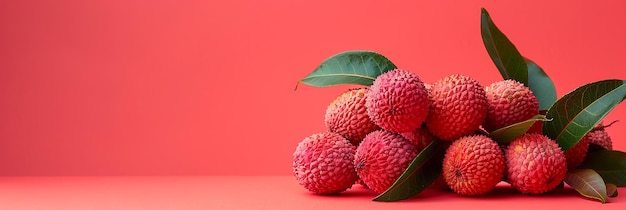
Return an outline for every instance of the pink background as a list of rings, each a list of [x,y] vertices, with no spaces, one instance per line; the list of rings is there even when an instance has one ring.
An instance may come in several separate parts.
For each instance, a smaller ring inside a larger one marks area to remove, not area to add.
[[[479,26],[480,7],[487,8],[497,24],[517,46],[521,53],[537,62],[555,81],[560,96],[583,84],[609,78],[626,79],[626,3],[622,1],[521,1],[514,3],[499,1],[314,1],[263,1],[247,0],[225,1],[145,1],[139,0],[105,1],[53,0],[0,1],[0,176],[42,175],[291,175],[291,155],[298,142],[310,134],[324,130],[323,117],[327,104],[349,86],[320,89],[302,85],[294,92],[295,84],[326,58],[341,51],[356,49],[374,50],[385,55],[400,67],[417,73],[426,83],[454,73],[466,74],[475,78],[485,86],[501,78],[482,45]],[[621,104],[605,120],[624,120],[608,129],[618,150],[626,150],[626,105]]]

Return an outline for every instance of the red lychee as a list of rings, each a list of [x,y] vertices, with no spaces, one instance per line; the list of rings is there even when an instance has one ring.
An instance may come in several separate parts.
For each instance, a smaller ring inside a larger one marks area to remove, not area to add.
[[[398,133],[401,132],[408,132],[420,127],[426,118],[428,111],[428,93],[423,83],[418,76],[411,72],[400,69],[396,69],[379,75],[375,80],[366,95],[366,101],[365,105],[370,119],[382,128],[389,131]]]
[[[503,176],[505,167],[505,158],[498,144],[488,137],[480,135],[474,135],[463,137],[454,141],[451,146],[447,149],[443,162],[443,167],[442,171],[445,181],[452,190],[462,195],[472,196],[485,194],[493,189],[501,180]]]
[[[530,134],[527,133],[522,135],[511,142],[508,147],[506,152],[507,168],[507,181],[517,190],[523,193],[536,194],[540,194],[548,191],[556,187],[565,177],[567,170],[567,165],[564,153],[556,142],[543,135],[534,133]]]
[[[443,140],[452,141],[475,132],[483,122],[487,113],[488,104],[484,88],[475,80],[467,76],[456,74],[441,79],[432,84],[430,94],[430,112],[426,121],[427,126],[433,135]]]
[[[595,127],[583,137],[589,139],[589,143],[591,143],[599,146],[607,150],[613,150],[613,145],[612,140],[605,129],[606,127],[610,127],[613,123],[618,122],[616,121],[604,126],[602,123],[601,123]]]
[[[322,133],[317,133],[307,137],[299,143],[293,155],[293,171],[296,178],[300,184],[310,191],[319,194],[334,194],[342,192],[351,187],[357,181],[358,177],[354,169],[354,157],[356,150],[356,146],[352,145],[347,139],[338,134],[330,132],[324,132]]]
[[[388,189],[401,175],[412,161],[418,155],[417,147],[408,140],[397,134],[382,130],[378,130],[367,135],[358,147],[356,152],[354,165],[359,176],[368,187],[379,194]]]
[[[354,145],[358,145],[366,135],[376,130],[380,129],[369,117],[366,110],[365,103],[367,88],[360,88],[346,91],[339,96],[327,107],[325,117],[325,124],[329,131],[338,133],[346,138]]]
[[[495,82],[485,88],[486,93],[489,104],[489,108],[483,126],[489,133],[500,128],[513,124],[527,120],[534,116],[539,114],[539,105],[535,96],[531,90],[523,84],[514,80],[505,80]]]

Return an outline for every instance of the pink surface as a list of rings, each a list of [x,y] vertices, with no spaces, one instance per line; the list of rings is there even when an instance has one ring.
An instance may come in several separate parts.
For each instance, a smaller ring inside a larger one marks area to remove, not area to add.
[[[258,176],[224,177],[220,176],[124,177],[95,177],[0,177],[0,209],[273,209],[300,209],[304,210],[335,209],[399,209],[514,209],[543,209],[554,207],[561,209],[624,209],[626,205],[626,197],[611,198],[606,205],[580,197],[574,190],[568,188],[555,191],[542,196],[520,195],[504,184],[484,197],[463,197],[453,193],[429,190],[411,199],[399,202],[385,203],[370,201],[376,194],[358,185],[338,196],[321,196],[312,194],[299,186],[292,176]],[[626,191],[623,187],[618,192],[623,195]]]
[[[498,25],[518,47],[522,54],[534,60],[553,77],[560,96],[582,84],[608,78],[626,79],[626,27],[626,1],[553,1],[533,0],[516,2],[483,0],[463,1],[383,1],[363,0],[294,1],[288,0],[265,1],[245,0],[222,1],[184,0],[109,0],[93,1],[71,0],[0,0],[0,176],[46,175],[291,175],[291,155],[298,142],[310,134],[324,130],[323,118],[325,109],[332,99],[348,88],[344,86],[320,89],[302,85],[294,92],[296,82],[310,72],[326,58],[341,51],[356,49],[374,50],[384,54],[400,67],[417,73],[426,83],[454,73],[468,74],[486,85],[501,78],[484,49],[479,32],[480,7],[486,7]],[[617,149],[626,150],[626,121],[607,129],[615,140]],[[626,105],[621,104],[606,120],[624,119],[626,115]]]

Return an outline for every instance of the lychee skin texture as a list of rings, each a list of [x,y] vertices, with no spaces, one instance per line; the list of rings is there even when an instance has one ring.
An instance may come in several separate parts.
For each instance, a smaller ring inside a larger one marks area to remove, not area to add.
[[[300,184],[310,191],[319,194],[336,194],[344,191],[348,189],[357,181],[358,177],[354,168],[354,155],[356,151],[356,146],[352,145],[347,139],[338,134],[330,132],[324,132],[322,133],[317,133],[307,137],[299,143],[293,155],[293,171],[297,180]]]
[[[400,176],[406,169],[411,162],[418,154],[417,147],[408,140],[397,134],[382,130],[378,130],[367,135],[358,147],[356,153],[354,163],[358,175],[368,187],[377,193],[381,193],[388,189]]]
[[[533,133],[531,134],[524,134],[511,142],[506,151],[507,169],[507,181],[517,190],[523,193],[536,194],[544,193],[556,187],[565,177],[567,170],[567,165],[564,153],[556,142],[543,135]]]
[[[399,134],[413,143],[413,144],[417,146],[418,150],[418,151],[422,151],[425,148],[432,142],[433,142],[435,137],[430,133],[425,125],[422,126],[409,132],[403,132]]]
[[[489,132],[493,131],[506,126],[527,120],[534,116],[539,114],[539,105],[537,99],[530,89],[523,84],[514,80],[505,80],[495,82],[485,88],[487,99],[489,103],[489,107],[486,118],[482,126]]]
[[[371,120],[384,129],[389,131],[398,133],[411,131],[420,127],[426,118],[429,109],[428,98],[428,93],[423,83],[418,76],[411,72],[400,69],[396,69],[379,75],[375,80],[366,95],[366,104],[367,112]]]
[[[613,148],[613,144],[611,139],[606,130],[602,129],[598,129],[590,132],[586,134],[583,138],[584,139],[585,138],[589,139],[589,143],[592,143],[598,145],[607,150],[612,150]]]
[[[576,145],[565,152],[565,155],[567,163],[568,170],[572,170],[579,166],[584,160],[586,156],[589,146],[589,138],[585,138],[583,137]]]
[[[325,117],[325,124],[328,130],[339,134],[346,138],[354,145],[358,145],[366,135],[376,130],[381,129],[374,122],[370,120],[365,107],[365,94],[368,89],[366,88],[359,88],[346,91],[339,96],[327,107]]]
[[[447,149],[443,162],[443,167],[442,171],[445,181],[452,190],[459,194],[469,196],[475,196],[484,194],[492,190],[501,180],[503,176],[505,168],[505,157],[498,144],[488,137],[480,135],[473,135],[464,137],[454,141],[451,146]]]
[[[464,136],[470,135],[476,131],[483,122],[486,116],[488,106],[484,88],[475,80],[467,76],[456,74],[441,79],[432,84],[430,94],[430,112],[426,121],[428,128],[433,135],[443,140],[452,141]]]

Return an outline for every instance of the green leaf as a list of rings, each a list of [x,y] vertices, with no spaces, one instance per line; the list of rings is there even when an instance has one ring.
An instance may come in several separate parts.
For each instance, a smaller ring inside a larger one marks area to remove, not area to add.
[[[563,150],[567,150],[572,147],[616,106],[626,98],[626,86],[625,81],[619,80],[605,80],[584,85],[565,95],[555,102],[550,108],[546,114],[547,119],[553,119],[552,121],[544,122],[543,127],[543,133],[552,139],[556,140]]]
[[[442,142],[439,139],[432,142],[423,150],[418,154],[403,173],[390,188],[376,197],[373,201],[382,201],[386,202],[402,200],[412,197],[418,194],[434,182],[441,173],[443,157],[445,153],[445,149]]]
[[[556,91],[555,86],[553,82],[544,71],[541,67],[539,67],[536,63],[529,59],[525,58],[527,64],[528,74],[528,85],[536,97],[538,101],[540,106],[540,110],[547,110],[557,99]]]
[[[586,197],[599,200],[603,203],[606,203],[607,195],[606,186],[601,176],[593,170],[589,169],[582,169],[569,172],[567,174],[564,181],[582,195]]]
[[[397,68],[391,61],[382,55],[375,52],[367,51],[347,51],[335,55],[322,62],[315,70],[300,81],[302,83],[317,87],[323,87],[344,84],[351,84],[364,85],[368,86],[372,84],[376,77],[383,73]]]
[[[603,178],[605,182],[613,184],[619,187],[622,187],[626,186],[626,153],[620,151],[608,150],[601,150],[593,153],[589,153],[583,162],[578,168],[585,169],[592,169],[596,171]]]
[[[510,125],[496,130],[490,133],[489,136],[497,142],[503,144],[507,143],[511,141],[521,135],[527,132],[532,126],[535,122],[540,121],[550,121],[543,115],[537,115],[527,120]]]
[[[481,11],[481,34],[484,45],[488,53],[504,79],[512,79],[520,82],[528,86],[528,68],[525,60],[513,44],[495,25],[486,9],[482,8]]]
[[[606,183],[607,196],[610,197],[617,197],[618,195],[618,189],[616,185],[608,183],[607,185]]]

